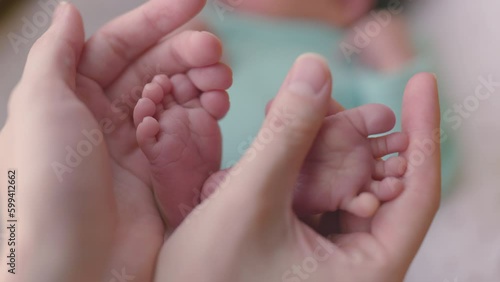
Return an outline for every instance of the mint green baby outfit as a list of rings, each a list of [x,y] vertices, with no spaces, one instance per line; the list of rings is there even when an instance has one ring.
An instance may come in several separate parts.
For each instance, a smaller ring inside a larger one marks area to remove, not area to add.
[[[333,97],[347,109],[370,103],[378,103],[387,105],[395,112],[398,120],[395,130],[400,130],[401,105],[404,90],[407,82],[415,73],[434,71],[430,61],[421,56],[417,57],[399,72],[390,74],[380,73],[364,68],[353,61],[349,63],[339,47],[344,37],[342,30],[312,21],[277,19],[233,12],[217,13],[213,5],[208,5],[203,13],[204,18],[213,32],[223,41],[225,53],[225,60],[231,65],[234,75],[234,83],[230,91],[231,109],[221,123],[223,138],[223,167],[230,167],[237,162],[256,136],[263,122],[265,106],[276,94],[295,59],[303,53],[311,52],[319,54],[326,58],[331,68],[334,79]],[[443,187],[448,187],[453,176],[456,161],[454,157],[452,146],[449,139],[443,146]]]

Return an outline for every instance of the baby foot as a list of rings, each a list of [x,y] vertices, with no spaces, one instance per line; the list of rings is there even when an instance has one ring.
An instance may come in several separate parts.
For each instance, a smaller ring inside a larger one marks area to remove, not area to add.
[[[403,151],[408,147],[408,139],[404,133],[394,133],[383,137],[369,138],[370,135],[383,133],[391,130],[395,123],[395,115],[390,109],[382,105],[372,104],[341,112],[326,118],[321,130],[305,162],[299,179],[294,202],[295,210],[300,214],[314,214],[341,209],[360,217],[371,217],[377,210],[381,201],[392,200],[402,192],[403,182],[399,179],[406,171],[407,161],[401,157],[393,157],[386,160],[379,159],[387,155]]]
[[[185,74],[177,74],[170,78],[164,75],[156,76],[151,83],[145,86],[143,93],[134,110],[134,121],[137,128],[137,140],[140,147],[149,161],[152,186],[163,213],[168,224],[174,227],[179,225],[185,216],[182,212],[182,206],[191,207],[197,203],[202,185],[211,173],[220,170],[221,154],[221,135],[218,122],[227,112],[229,107],[229,100],[226,91],[210,91],[202,93],[192,80],[193,76],[189,76]]]
[[[298,180],[296,192],[294,196],[294,210],[300,216],[314,215],[330,211],[344,210],[360,217],[371,217],[376,211],[382,201],[390,201],[397,197],[403,190],[403,182],[400,178],[406,172],[407,160],[401,157],[393,157],[386,160],[381,160],[384,156],[406,150],[408,143],[408,137],[402,133],[395,133],[381,137],[369,138],[370,135],[383,133],[392,129],[395,123],[394,113],[387,106],[372,104],[350,110],[346,110],[326,118],[319,134],[303,166]],[[226,176],[230,169],[214,174],[204,183],[202,195],[205,198],[213,194],[224,181]]]

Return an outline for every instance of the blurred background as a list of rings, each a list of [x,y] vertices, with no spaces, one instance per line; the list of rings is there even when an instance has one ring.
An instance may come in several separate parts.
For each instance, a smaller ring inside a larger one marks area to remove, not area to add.
[[[455,133],[462,155],[459,176],[456,180],[452,192],[444,198],[441,209],[426,240],[407,277],[407,282],[500,282],[500,146],[500,86],[494,86],[490,97],[471,108]],[[448,108],[472,102],[481,77],[500,83],[500,2],[496,0],[414,0],[409,16],[412,27],[427,38],[434,50],[439,68],[438,77],[443,95],[450,101]],[[0,127],[4,124],[6,117],[6,104],[10,94],[20,77],[27,54],[35,39],[45,31],[49,24],[48,11],[53,10],[50,0],[30,1],[12,0],[0,0]],[[113,17],[141,4],[145,0],[72,0],[83,14],[87,34],[91,34],[100,26]],[[37,24],[26,29],[26,21]],[[15,36],[25,34],[22,38]]]

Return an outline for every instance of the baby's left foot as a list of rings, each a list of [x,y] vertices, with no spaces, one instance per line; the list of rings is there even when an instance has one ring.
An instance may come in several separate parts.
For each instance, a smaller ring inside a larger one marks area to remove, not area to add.
[[[149,161],[151,180],[155,194],[168,224],[175,227],[181,223],[189,209],[193,208],[199,198],[201,187],[210,174],[220,169],[221,155],[221,135],[218,122],[226,113],[229,107],[228,95],[225,91],[211,91],[203,93],[198,89],[187,75],[179,74],[170,78],[164,75],[156,76],[152,82],[145,87],[141,98],[138,102],[134,111],[134,120],[137,127],[137,140],[140,147]]]

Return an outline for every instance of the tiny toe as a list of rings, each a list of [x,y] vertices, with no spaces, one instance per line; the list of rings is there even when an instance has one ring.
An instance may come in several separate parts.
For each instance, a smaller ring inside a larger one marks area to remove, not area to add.
[[[223,91],[213,91],[211,92],[203,93],[200,98],[201,104],[204,109],[217,120],[222,119],[226,115],[229,110],[230,105],[229,96],[227,92]]]
[[[405,158],[398,156],[396,157],[392,157],[386,160],[380,160],[376,162],[375,167],[374,173],[373,177],[378,180],[383,179],[387,177],[400,177],[404,175],[406,171],[407,167],[407,162]]]
[[[174,97],[178,104],[184,104],[198,97],[201,93],[197,87],[192,82],[187,75],[183,74],[177,74],[171,78],[173,86],[172,93]]]
[[[371,193],[367,192],[363,192],[357,196],[347,202],[343,208],[345,210],[361,218],[367,218],[371,217],[375,214],[379,207],[380,203],[376,196]]]
[[[376,158],[380,158],[390,154],[401,152],[405,151],[409,144],[409,140],[407,135],[401,132],[397,132],[388,135],[374,138],[370,138],[373,156]]]
[[[137,127],[144,119],[145,118],[149,116],[153,116],[156,112],[157,107],[155,103],[151,99],[147,98],[141,98],[137,103],[133,113],[134,121],[135,126]]]
[[[159,122],[155,119],[151,117],[147,117],[138,125],[136,135],[138,144],[141,148],[147,157],[150,158],[154,155],[153,148],[157,141],[156,135],[160,132],[160,126]]]
[[[164,92],[168,92],[167,93],[172,91],[172,87],[173,87],[172,83],[170,79],[167,75],[161,74],[154,77],[152,82],[156,83],[161,86]]]
[[[155,104],[159,104],[163,100],[165,93],[163,89],[162,85],[153,80],[154,81],[150,83],[145,86],[143,92],[142,97],[145,98],[152,100]]]
[[[232,72],[230,68],[226,65],[222,63],[219,63],[208,67],[191,69],[187,74],[193,83],[198,89],[202,91],[221,90],[225,90],[229,88],[232,84]]]
[[[368,188],[371,193],[376,196],[379,201],[390,201],[394,199],[400,195],[404,188],[404,185],[401,179],[393,178],[393,177],[389,177],[379,181],[373,181]]]

